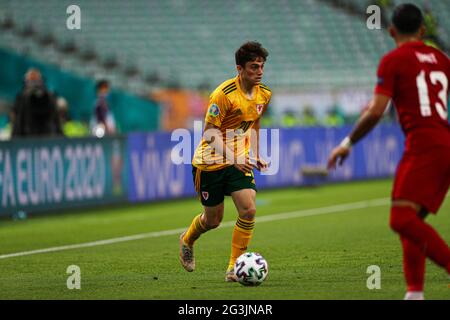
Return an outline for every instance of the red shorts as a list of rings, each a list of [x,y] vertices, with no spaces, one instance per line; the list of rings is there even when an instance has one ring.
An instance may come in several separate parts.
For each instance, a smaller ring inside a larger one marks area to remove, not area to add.
[[[429,212],[436,213],[442,204],[447,194],[450,184],[450,148],[444,147],[436,147],[420,153],[405,152],[397,168],[392,194],[392,200],[409,200],[427,209]]]

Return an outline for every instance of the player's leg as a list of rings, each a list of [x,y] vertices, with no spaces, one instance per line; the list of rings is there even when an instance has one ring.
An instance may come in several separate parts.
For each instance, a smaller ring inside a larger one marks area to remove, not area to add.
[[[411,241],[404,236],[400,236],[401,241],[403,250],[403,270],[405,279],[407,286],[407,292],[405,296],[405,300],[424,300],[424,285],[425,267],[426,257],[423,251]]]
[[[194,167],[193,169],[194,183],[204,208],[204,212],[196,216],[195,216],[187,230],[180,235],[180,262],[185,269],[190,272],[195,269],[194,246],[195,241],[204,233],[217,227],[220,223],[223,217],[224,205],[224,195],[222,181],[223,171],[211,172],[202,172]]]
[[[424,288],[425,265],[426,259],[426,255],[422,249],[404,236],[400,235],[403,251],[403,270],[407,287],[407,292],[405,298],[407,300],[423,300],[424,298],[423,292]],[[423,221],[429,212],[423,209],[418,211],[418,215]],[[417,210],[419,208],[413,207]]]
[[[204,212],[194,217],[192,222],[187,231],[183,233],[182,239],[185,244],[192,247],[197,239],[204,233],[219,226],[221,221],[222,221],[224,209],[224,204],[223,202],[216,206],[210,207],[204,206]]]
[[[406,299],[423,299],[423,293],[425,266],[425,257],[428,257],[437,264],[446,269],[450,275],[450,250],[447,244],[431,226],[423,221],[423,216],[421,216],[421,208],[416,204],[409,201],[397,200],[392,203],[390,223],[391,228],[399,234],[402,242],[403,250],[404,273],[407,285],[407,291]]]
[[[391,210],[390,224],[392,229],[419,247],[425,254],[428,257],[438,265],[446,269],[449,274],[450,272],[450,249],[446,243],[435,230],[435,229],[421,219],[418,214],[418,210],[414,208],[418,205],[411,202],[411,205],[404,204],[409,201],[403,201],[400,203],[394,200]]]
[[[241,254],[245,253],[252,237],[253,233],[256,210],[255,200],[256,192],[254,189],[244,189],[230,193],[238,212],[238,217],[232,233],[231,252],[227,270],[226,280],[231,281],[235,280],[233,269],[235,261]]]
[[[436,213],[444,200],[450,184],[450,152],[445,148],[436,148],[415,155],[405,154],[402,159],[397,170],[392,193],[392,202],[390,222],[391,228],[400,235],[404,252],[404,264],[405,276],[408,286],[408,290],[412,292],[421,292],[423,288],[423,277],[425,270],[423,259],[425,255],[450,273],[450,250],[447,244],[431,226],[423,221],[428,212]]]
[[[238,217],[232,235],[231,252],[225,280],[228,281],[236,281],[233,268],[234,263],[239,256],[246,251],[253,234],[254,223],[254,219],[256,211],[255,199],[256,195],[256,187],[253,172],[243,173],[233,166],[229,166],[225,172],[225,195],[230,195],[232,198],[238,212]]]
[[[204,233],[219,226],[223,216],[224,205],[222,201],[222,203],[216,206],[212,207],[204,207],[204,212],[194,217],[192,222],[187,230],[181,234],[180,239],[180,260],[182,265],[186,270],[190,272],[194,271],[195,267],[194,246],[194,242]]]

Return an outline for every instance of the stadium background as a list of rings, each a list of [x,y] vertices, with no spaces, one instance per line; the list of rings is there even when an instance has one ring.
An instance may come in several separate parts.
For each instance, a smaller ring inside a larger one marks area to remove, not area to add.
[[[25,274],[8,255],[46,247],[92,241],[144,232],[175,229],[186,224],[200,207],[195,201],[189,165],[175,165],[170,161],[171,149],[177,142],[170,139],[172,130],[182,128],[192,130],[194,121],[203,119],[210,91],[223,81],[235,75],[234,52],[245,40],[257,40],[270,51],[263,82],[274,92],[269,111],[263,122],[264,128],[280,128],[280,172],[273,176],[256,176],[258,188],[272,190],[263,192],[258,204],[263,215],[389,197],[391,177],[402,152],[403,138],[392,110],[387,113],[381,125],[360,144],[344,167],[326,177],[313,172],[323,166],[330,149],[347,134],[352,123],[366,107],[372,93],[377,65],[381,56],[394,47],[383,23],[382,30],[369,30],[366,25],[368,4],[376,4],[383,8],[382,17],[390,16],[392,6],[406,1],[309,0],[301,1],[221,1],[217,0],[121,1],[0,1],[0,125],[2,141],[0,145],[1,198],[0,225],[3,231],[0,255],[5,270],[10,270],[14,276],[2,275],[3,286],[11,291],[3,291],[2,298],[44,298],[56,297],[29,279],[23,286],[15,282]],[[100,139],[88,135],[65,138],[10,140],[9,113],[16,94],[21,88],[25,71],[31,67],[39,67],[49,88],[67,101],[71,120],[88,127],[93,113],[95,80],[107,78],[113,87],[109,102],[121,134]],[[428,42],[445,50],[450,47],[449,2],[436,0],[411,0],[426,10],[429,27]],[[57,297],[70,298],[187,298],[206,298],[211,296],[184,291],[179,297],[170,290],[161,295],[122,295],[110,292],[78,297],[58,290]],[[81,8],[81,30],[70,30],[66,27],[67,7],[75,3]],[[363,232],[389,234],[383,216]],[[295,292],[280,297],[269,285],[268,291],[254,298],[296,298]],[[78,233],[89,220],[95,227],[111,225],[96,236],[94,230]],[[337,298],[317,288],[314,295],[299,296],[303,298]],[[448,295],[448,290],[439,289],[437,280],[433,284],[439,299]],[[356,180],[363,182],[317,187],[323,184]],[[336,221],[324,221],[317,219],[316,224],[332,223],[323,229],[328,231]],[[438,223],[449,214],[448,200]],[[400,272],[392,286],[401,290]],[[284,195],[288,202],[280,207],[276,200]],[[354,216],[349,227],[362,228]],[[182,198],[191,199],[159,203],[154,201]],[[234,217],[231,202],[225,217]],[[386,264],[399,268],[401,262],[393,260]],[[339,257],[331,253],[331,264],[339,262]],[[443,276],[433,268],[433,280]],[[373,248],[375,254],[384,254],[382,248]],[[63,226],[70,221],[76,225],[73,229]],[[272,248],[261,241],[263,251]],[[352,240],[341,238],[341,244],[347,244]],[[374,297],[396,297],[390,293]],[[111,204],[127,205],[112,209]],[[140,219],[148,223],[138,227]],[[208,248],[212,253],[215,241]],[[373,298],[365,292],[362,297]],[[193,211],[185,212],[185,205]]]

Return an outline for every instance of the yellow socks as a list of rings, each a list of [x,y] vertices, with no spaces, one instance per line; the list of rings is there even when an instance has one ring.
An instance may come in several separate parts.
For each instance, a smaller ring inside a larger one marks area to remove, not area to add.
[[[184,243],[189,246],[192,246],[194,243],[200,236],[202,234],[209,230],[209,229],[205,227],[203,223],[201,221],[201,217],[204,213],[201,213],[194,218],[190,226],[186,232],[183,238]]]
[[[249,243],[252,237],[254,226],[254,220],[245,220],[239,217],[236,222],[232,236],[231,254],[228,269],[228,271],[232,269],[237,258],[242,254],[246,252]]]

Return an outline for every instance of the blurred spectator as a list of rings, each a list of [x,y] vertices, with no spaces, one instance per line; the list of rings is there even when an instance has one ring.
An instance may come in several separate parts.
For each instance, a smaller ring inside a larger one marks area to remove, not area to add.
[[[295,112],[291,110],[286,110],[283,114],[281,121],[282,127],[291,128],[289,127],[294,127],[299,125],[299,120]]]
[[[116,134],[116,126],[114,118],[112,114],[109,109],[108,101],[107,100],[109,95],[110,89],[110,83],[106,80],[99,80],[96,85],[96,89],[97,99],[95,105],[95,110],[94,117],[93,121],[91,125],[92,132],[95,136],[100,137],[106,135]]]
[[[324,125],[328,127],[339,127],[344,125],[345,123],[345,119],[343,115],[338,106],[332,106],[327,112],[324,121]]]
[[[70,137],[78,137],[87,136],[89,133],[88,127],[80,121],[76,121],[72,120],[69,113],[69,109],[67,101],[64,97],[57,97],[57,107],[58,113],[64,134],[65,136]]]
[[[311,106],[310,107],[309,105],[304,107],[302,117],[300,123],[301,126],[306,127],[318,126],[319,125],[318,120]]]
[[[55,97],[46,88],[39,70],[33,68],[28,70],[25,76],[23,89],[16,97],[15,103],[10,114],[12,125],[12,137],[37,136],[46,136],[63,135],[63,134],[57,111]]]
[[[428,45],[435,47],[441,50],[446,50],[446,46],[445,45],[441,40],[439,36],[438,25],[438,21],[437,19],[433,14],[429,7],[425,7],[424,12],[424,21],[425,29],[424,42]]]

